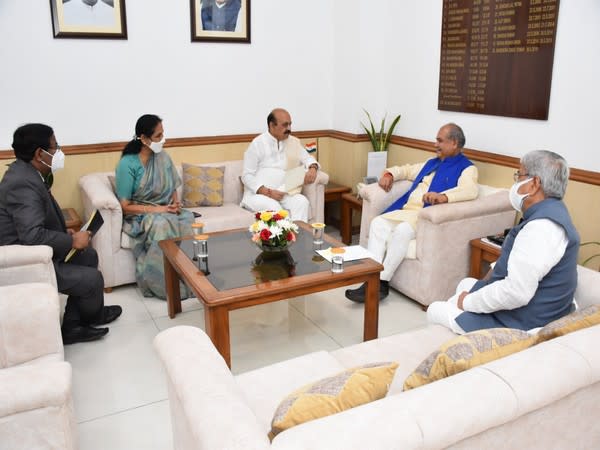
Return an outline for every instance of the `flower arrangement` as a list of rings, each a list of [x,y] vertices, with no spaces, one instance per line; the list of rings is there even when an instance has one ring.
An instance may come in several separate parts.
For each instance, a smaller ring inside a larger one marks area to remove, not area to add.
[[[283,249],[296,240],[296,235],[298,232],[298,226],[288,219],[288,213],[285,209],[278,211],[260,211],[255,214],[256,221],[248,228],[252,235],[252,241],[262,248]]]

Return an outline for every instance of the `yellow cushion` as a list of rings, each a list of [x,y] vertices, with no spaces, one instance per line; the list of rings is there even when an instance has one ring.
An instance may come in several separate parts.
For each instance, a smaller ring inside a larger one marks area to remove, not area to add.
[[[543,327],[538,333],[538,342],[542,342],[560,336],[585,328],[595,325],[600,324],[600,305],[593,305],[584,309],[576,311],[552,322]]]
[[[199,166],[182,163],[183,181],[183,207],[211,206],[223,206],[224,176],[225,166],[215,167]]]
[[[418,387],[477,366],[525,349],[537,343],[537,337],[520,330],[505,328],[495,328],[474,331],[454,338],[446,342],[437,350],[428,356],[413,372],[405,381],[403,389],[407,390]]]
[[[272,428],[268,436],[271,440],[279,433],[287,429],[305,422],[337,413],[385,397],[388,391],[398,364],[393,362],[369,364],[346,370],[335,375],[304,386],[290,394],[281,402],[276,410],[271,424]]]

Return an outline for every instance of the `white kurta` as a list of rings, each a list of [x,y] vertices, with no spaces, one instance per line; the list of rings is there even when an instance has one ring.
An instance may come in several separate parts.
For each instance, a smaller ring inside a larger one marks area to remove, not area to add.
[[[308,200],[298,192],[293,192],[286,196],[279,202],[271,198],[256,193],[261,186],[280,191],[285,191],[285,176],[286,170],[302,165],[307,170],[310,165],[318,163],[304,148],[298,139],[292,136],[282,141],[277,141],[269,132],[265,132],[254,139],[244,154],[244,165],[242,180],[245,188],[241,206],[253,211],[285,209],[289,210],[292,220],[302,220],[308,222],[309,208]]]
[[[526,224],[517,235],[508,258],[506,278],[492,283],[465,297],[463,304],[464,311],[479,313],[490,313],[502,310],[511,310],[527,305],[535,293],[539,283],[560,260],[563,256],[568,243],[568,239],[564,230],[561,226],[549,219],[538,219]],[[455,295],[445,302],[433,302],[428,309],[427,314],[429,322],[442,324],[457,333],[465,333],[455,321],[457,316],[463,312],[457,306],[458,296],[464,291],[470,290],[476,280],[469,278],[461,281]]]

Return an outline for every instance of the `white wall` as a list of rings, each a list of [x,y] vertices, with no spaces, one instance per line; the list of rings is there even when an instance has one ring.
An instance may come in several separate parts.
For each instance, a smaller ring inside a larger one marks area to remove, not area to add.
[[[289,108],[296,129],[318,129],[331,127],[333,96],[332,81],[333,33],[331,23],[333,3],[321,0],[256,0],[252,2],[251,44],[211,43],[190,43],[190,1],[158,0],[126,0],[128,40],[53,39],[50,9],[48,0],[0,0],[0,149],[9,149],[13,132],[20,124],[36,121],[48,123],[53,127],[61,144],[81,144],[127,140],[132,136],[136,118],[147,111],[163,116],[167,137],[182,137],[261,132],[266,129],[266,116],[272,107],[281,106]]]
[[[552,88],[548,121],[542,121],[442,111],[437,110],[442,0],[401,1],[389,0],[380,2],[382,13],[379,20],[361,21],[361,37],[386,29],[383,46],[391,59],[384,68],[386,79],[383,93],[371,82],[374,97],[387,99],[379,114],[387,110],[390,114],[402,113],[402,118],[395,134],[433,141],[439,126],[452,120],[464,128],[467,139],[467,147],[518,157],[532,149],[544,148],[563,154],[572,167],[596,171],[600,171],[600,158],[596,157],[595,131],[598,127],[600,100],[600,0],[561,0],[560,7],[553,70]],[[359,130],[360,107],[353,110],[337,109],[333,121],[333,128],[355,132]],[[367,104],[369,92],[362,88],[357,105]],[[343,74],[336,70],[334,82],[344,84]],[[337,5],[338,12],[343,11],[341,0]],[[342,40],[336,39],[336,53]],[[356,62],[367,66],[367,61]],[[379,76],[374,76],[373,81],[379,80]]]
[[[32,120],[52,124],[62,144],[79,144],[125,140],[132,136],[135,119],[144,112],[154,112],[164,117],[167,136],[182,137],[260,132],[265,129],[265,116],[272,107],[282,105],[291,111],[295,129],[337,129],[359,134],[363,106],[378,120],[385,114],[403,114],[396,134],[433,141],[439,125],[455,120],[466,130],[468,147],[515,156],[535,148],[547,148],[563,154],[572,166],[600,172],[600,159],[592,156],[600,93],[596,83],[600,78],[600,2],[596,0],[561,0],[548,122],[442,111],[437,110],[442,0],[379,0],[376,7],[364,0],[253,0],[252,5],[252,44],[191,43],[189,35],[189,1],[127,0],[128,41],[53,39],[48,1],[33,0],[0,0],[0,149],[9,149],[13,130],[19,125]]]

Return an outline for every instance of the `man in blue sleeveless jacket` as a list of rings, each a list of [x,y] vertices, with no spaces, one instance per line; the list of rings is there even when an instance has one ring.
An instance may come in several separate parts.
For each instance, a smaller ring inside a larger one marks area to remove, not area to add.
[[[523,212],[523,221],[511,229],[504,242],[500,256],[494,267],[484,279],[477,281],[471,278],[460,281],[457,293],[446,302],[433,302],[426,313],[430,322],[442,324],[460,334],[480,329],[503,327],[530,330],[543,326],[569,313],[573,307],[573,297],[577,283],[577,258],[579,246],[579,236],[562,201],[569,177],[569,168],[563,157],[550,151],[539,150],[527,153],[521,160],[520,168],[514,175],[515,183],[511,188],[509,195],[511,203],[516,210]]]
[[[441,127],[436,137],[435,147],[437,156],[421,164],[398,166],[386,169],[379,181],[379,186],[388,193],[395,181],[407,179],[413,181],[411,188],[380,215],[371,221],[369,232],[368,248],[378,262],[383,263],[384,269],[380,275],[380,285],[379,300],[385,299],[389,292],[389,281],[405,257],[409,243],[414,238],[417,219],[420,210],[431,205],[471,200],[477,197],[478,191],[477,181],[478,177],[477,168],[461,153],[465,143],[464,133],[458,125],[450,123]],[[345,297],[356,302],[364,302],[366,285],[364,284],[355,290],[346,290]]]

